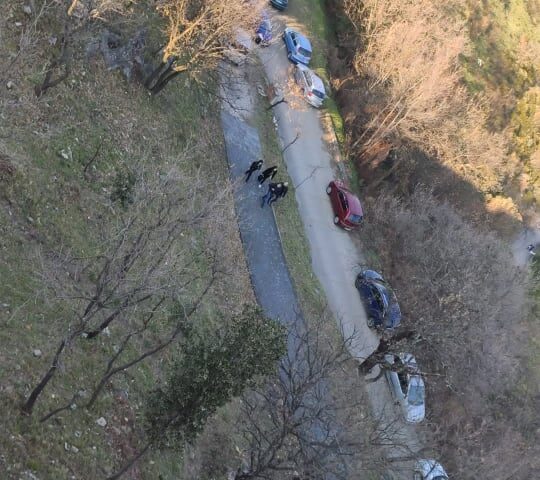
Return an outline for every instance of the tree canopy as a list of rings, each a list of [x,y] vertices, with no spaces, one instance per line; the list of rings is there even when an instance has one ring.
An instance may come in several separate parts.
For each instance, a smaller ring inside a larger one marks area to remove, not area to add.
[[[186,333],[179,356],[169,374],[167,382],[151,394],[146,415],[148,432],[151,439],[162,446],[170,446],[176,442],[193,439],[202,429],[207,419],[221,406],[231,399],[241,394],[244,389],[252,384],[258,376],[270,374],[277,370],[279,360],[285,352],[285,332],[282,326],[274,321],[264,317],[260,310],[253,308],[246,308],[243,312],[222,325],[214,333],[193,328]]]

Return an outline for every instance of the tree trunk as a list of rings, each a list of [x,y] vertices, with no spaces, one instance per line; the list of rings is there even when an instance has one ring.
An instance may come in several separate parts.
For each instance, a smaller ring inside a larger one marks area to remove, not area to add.
[[[175,59],[174,57],[170,57],[166,62],[162,62],[147,78],[144,83],[144,86],[150,90],[151,90],[156,83],[158,79],[168,72],[172,70],[172,67],[174,63]]]
[[[132,458],[116,473],[108,477],[107,476],[107,480],[116,480],[133,467],[136,462],[143,456],[145,455],[152,445],[153,442],[149,441],[143,449]]]
[[[172,71],[166,76],[162,76],[154,86],[153,88],[152,86],[151,92],[154,96],[161,92],[170,81],[181,73],[182,72],[176,71]]]
[[[370,372],[375,365],[384,363],[384,355],[390,352],[393,347],[402,340],[409,339],[415,336],[416,332],[413,330],[408,329],[400,332],[388,339],[382,338],[379,342],[377,349],[364,360],[358,367],[359,373],[364,375]]]
[[[36,86],[34,90],[37,97],[41,97],[47,90],[56,86],[68,78],[70,71],[70,64],[68,58],[68,45],[70,32],[69,32],[67,22],[64,26],[64,32],[62,38],[62,44],[61,51],[58,57],[52,59],[49,64],[45,77],[41,85]],[[54,80],[51,80],[52,74],[60,65],[64,65],[64,72]]]
[[[61,407],[55,409],[45,415],[40,419],[40,423],[44,423],[45,422],[54,416],[62,412],[71,408],[79,397],[79,393],[76,393],[68,403]]]
[[[63,340],[58,348],[53,360],[49,369],[40,382],[34,389],[26,401],[21,408],[23,413],[27,415],[31,415],[35,404],[39,396],[52,378],[58,366],[58,360],[64,349],[66,344],[66,340]]]
[[[54,80],[50,81],[52,74],[53,70],[58,66],[57,62],[53,62],[49,68],[47,72],[44,80],[41,85],[35,86],[35,93],[38,98],[42,96],[47,90],[56,86],[63,81],[67,79],[70,73],[69,67],[66,64],[64,73]]]

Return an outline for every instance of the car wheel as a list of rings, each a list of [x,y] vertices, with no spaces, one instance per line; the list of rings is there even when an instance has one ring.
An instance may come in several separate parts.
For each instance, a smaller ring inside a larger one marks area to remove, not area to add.
[[[329,196],[331,194],[332,190],[331,186],[329,186],[326,188],[326,192]]]
[[[340,217],[336,216],[334,218],[334,224],[337,225],[339,224],[339,218]]]
[[[374,317],[368,317],[367,320],[367,324],[369,328],[373,328],[375,326],[375,322],[373,318]]]
[[[292,61],[292,54],[290,52],[287,54],[287,58],[291,61]]]

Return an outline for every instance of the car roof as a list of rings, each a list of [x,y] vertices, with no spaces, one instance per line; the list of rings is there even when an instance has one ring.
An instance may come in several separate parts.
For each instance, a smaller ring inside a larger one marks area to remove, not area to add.
[[[440,478],[447,479],[448,477],[443,467],[439,463],[434,460],[430,459],[429,460],[423,459],[425,460],[418,460],[417,464],[426,480],[434,480]]]
[[[310,52],[312,51],[311,43],[310,43],[309,39],[297,31],[290,29],[291,33],[295,33],[296,35],[296,39],[299,45],[304,49]]]
[[[360,201],[357,196],[347,190],[342,188],[347,198],[350,210],[351,213],[356,215],[363,216],[363,210]],[[321,88],[323,88],[322,92],[324,92],[324,86]],[[321,91],[318,87],[317,90]],[[314,84],[315,86],[315,81]]]
[[[409,384],[410,386],[425,387],[424,381],[420,375],[411,375],[409,378]]]
[[[384,302],[385,314],[384,313],[385,319],[384,323],[390,323],[389,328],[393,328],[398,326],[401,322],[401,313],[400,308],[394,293],[390,286],[386,283],[381,282],[380,280],[372,279],[370,283],[378,289]]]
[[[371,281],[372,285],[379,291],[384,302],[385,309],[387,309],[391,299],[390,296],[391,295],[389,291],[384,284],[383,284],[378,281]]]

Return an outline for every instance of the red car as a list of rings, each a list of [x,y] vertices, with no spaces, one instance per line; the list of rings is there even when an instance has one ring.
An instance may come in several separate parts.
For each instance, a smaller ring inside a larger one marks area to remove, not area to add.
[[[347,230],[351,230],[360,225],[363,219],[363,212],[361,204],[357,196],[348,190],[341,181],[333,181],[329,183],[326,191],[330,198],[335,216],[334,219],[334,224],[338,225]]]

